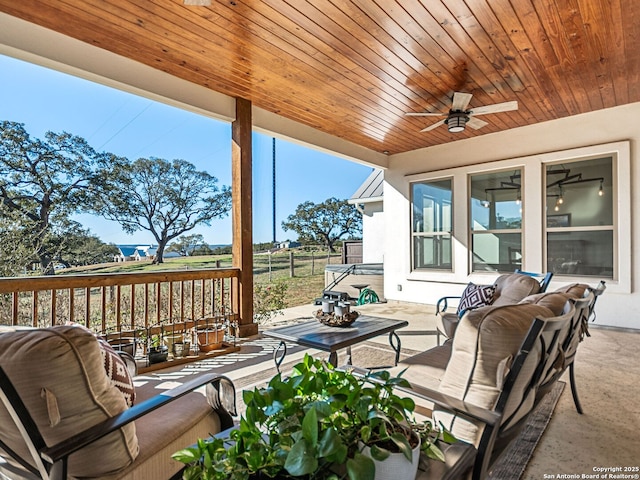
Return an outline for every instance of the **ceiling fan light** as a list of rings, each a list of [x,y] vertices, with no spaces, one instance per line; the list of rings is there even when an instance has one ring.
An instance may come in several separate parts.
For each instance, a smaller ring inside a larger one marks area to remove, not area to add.
[[[449,116],[445,122],[447,124],[449,132],[453,133],[457,133],[461,132],[465,130],[465,125],[469,118],[464,112],[452,112]]]

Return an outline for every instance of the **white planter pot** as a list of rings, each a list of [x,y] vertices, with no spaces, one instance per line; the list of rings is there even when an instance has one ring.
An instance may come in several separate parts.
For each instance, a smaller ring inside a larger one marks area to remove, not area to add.
[[[412,451],[412,459],[411,463],[402,453],[392,453],[388,458],[383,461],[378,461],[372,458],[375,465],[375,475],[374,480],[415,480],[419,463],[420,453],[420,442]],[[370,455],[370,448],[366,445],[362,452],[365,455]]]

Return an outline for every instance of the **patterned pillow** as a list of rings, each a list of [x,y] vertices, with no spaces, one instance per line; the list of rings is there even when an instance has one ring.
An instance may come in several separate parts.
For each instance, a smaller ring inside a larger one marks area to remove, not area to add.
[[[105,369],[112,385],[119,389],[122,393],[128,406],[133,406],[135,399],[135,388],[132,379],[125,363],[113,347],[109,343],[102,339],[98,339]]]
[[[495,291],[495,285],[476,285],[473,283],[469,283],[463,292],[457,311],[458,316],[462,317],[467,310],[470,310],[484,306],[491,305]]]

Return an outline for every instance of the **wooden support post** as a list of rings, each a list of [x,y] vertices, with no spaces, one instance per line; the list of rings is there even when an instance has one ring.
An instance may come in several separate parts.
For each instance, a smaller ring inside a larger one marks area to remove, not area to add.
[[[253,322],[253,251],[252,228],[252,104],[247,99],[236,98],[236,118],[232,125],[232,193],[233,201],[232,212],[233,234],[233,266],[240,269],[239,287],[237,293],[239,297],[239,317],[237,336],[244,337],[257,334],[259,326]]]

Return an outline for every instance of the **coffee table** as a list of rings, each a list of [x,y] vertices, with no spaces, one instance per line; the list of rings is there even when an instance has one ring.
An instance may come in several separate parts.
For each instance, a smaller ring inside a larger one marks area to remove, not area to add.
[[[281,340],[279,346],[274,350],[273,357],[277,370],[280,371],[280,366],[283,362],[287,352],[286,342],[292,343],[303,346],[329,352],[329,361],[332,365],[337,366],[337,351],[347,348],[347,364],[351,364],[351,346],[369,339],[388,333],[390,346],[395,350],[395,365],[399,360],[401,341],[395,330],[408,326],[408,321],[381,318],[372,316],[361,315],[355,322],[348,327],[333,327],[325,325],[316,320],[311,320],[287,326],[263,331],[265,336]]]

